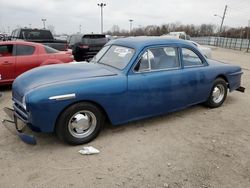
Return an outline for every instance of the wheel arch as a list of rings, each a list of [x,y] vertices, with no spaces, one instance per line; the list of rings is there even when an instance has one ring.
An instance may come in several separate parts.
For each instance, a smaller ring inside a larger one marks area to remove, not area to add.
[[[103,106],[96,102],[91,100],[79,100],[81,101],[76,101],[70,104],[63,108],[57,117],[55,123],[54,127],[54,131],[55,133],[56,126],[59,119],[59,118],[66,109],[78,103],[87,102],[85,103],[90,103],[96,106],[101,110],[104,115],[107,121],[108,120],[110,122],[111,122],[107,112],[106,111]]]
[[[215,79],[216,79],[220,78],[226,81],[228,89],[229,88],[230,88],[229,82],[226,76],[222,74],[218,75]]]

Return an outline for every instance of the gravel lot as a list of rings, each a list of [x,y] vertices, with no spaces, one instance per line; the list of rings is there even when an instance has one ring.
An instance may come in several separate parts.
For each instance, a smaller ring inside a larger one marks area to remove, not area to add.
[[[215,109],[209,109],[201,105],[197,105],[187,109],[164,116],[158,117],[114,127],[107,125],[97,139],[88,144],[93,146],[100,150],[100,154],[89,156],[84,156],[77,153],[83,146],[69,146],[62,143],[52,134],[35,134],[38,139],[38,145],[34,146],[27,145],[21,142],[18,137],[14,136],[4,127],[0,125],[0,187],[6,188],[11,187],[79,187],[83,188],[94,187],[162,187],[179,188],[184,187],[197,188],[223,187],[242,188],[250,187],[250,95],[248,91],[250,87],[250,53],[214,48],[213,53],[213,59],[226,61],[243,66],[244,73],[242,85],[247,88],[246,93],[234,92],[229,94],[227,99],[222,107]],[[11,106],[11,88],[2,88],[4,95],[0,100],[0,107]],[[0,118],[4,117],[3,111],[0,109]]]

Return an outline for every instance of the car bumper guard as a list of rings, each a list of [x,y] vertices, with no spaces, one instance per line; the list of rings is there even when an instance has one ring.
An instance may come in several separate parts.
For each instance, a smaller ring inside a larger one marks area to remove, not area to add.
[[[9,130],[10,130],[9,127],[12,126],[12,127],[14,126],[16,130],[15,133],[15,134],[19,136],[20,139],[24,142],[28,144],[35,145],[36,145],[36,138],[32,135],[31,135],[24,133],[25,128],[27,127],[26,123],[21,120],[22,119],[18,117],[18,113],[17,115],[14,110],[6,107],[3,109],[6,114],[9,118],[10,119],[4,119],[2,120],[2,124]]]
[[[240,86],[240,87],[236,89],[238,91],[244,93],[245,91],[245,87]]]

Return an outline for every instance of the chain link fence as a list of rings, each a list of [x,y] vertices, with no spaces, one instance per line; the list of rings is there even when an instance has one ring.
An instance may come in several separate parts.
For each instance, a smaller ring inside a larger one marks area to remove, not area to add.
[[[237,50],[241,50],[246,52],[250,52],[250,39],[233,38],[219,37],[208,36],[206,37],[195,37],[190,39],[200,44],[205,45],[209,45],[216,46],[224,48],[232,49]]]

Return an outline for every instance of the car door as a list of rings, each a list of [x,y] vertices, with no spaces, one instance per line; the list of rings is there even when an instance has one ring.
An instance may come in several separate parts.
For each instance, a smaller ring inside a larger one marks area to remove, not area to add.
[[[21,44],[17,44],[16,47],[16,60],[15,73],[15,77],[19,76],[21,74],[29,70],[38,66],[38,50],[36,46],[35,45]]]
[[[13,52],[14,52],[14,48],[12,44],[4,44],[0,45],[0,73],[1,77],[0,78],[0,82],[8,82],[14,79],[15,64],[16,58]]]
[[[180,108],[185,107],[186,103],[185,92],[186,88],[183,85],[183,80],[184,78],[180,62],[179,49],[176,47],[158,47],[154,48],[151,48],[145,51],[140,59],[136,65],[133,69],[133,73],[128,75],[128,96],[131,101],[130,105],[128,103],[129,108],[127,111],[130,119],[135,119],[140,117],[144,117],[151,116],[164,113],[175,110]]]
[[[206,78],[206,76],[205,72],[207,71],[208,65],[202,55],[194,49],[192,49],[188,47],[182,47],[181,50],[181,57],[183,68],[183,76],[184,74],[183,84],[186,88],[186,92],[188,105],[196,104],[202,102],[203,102],[208,98],[211,85],[210,81]]]

